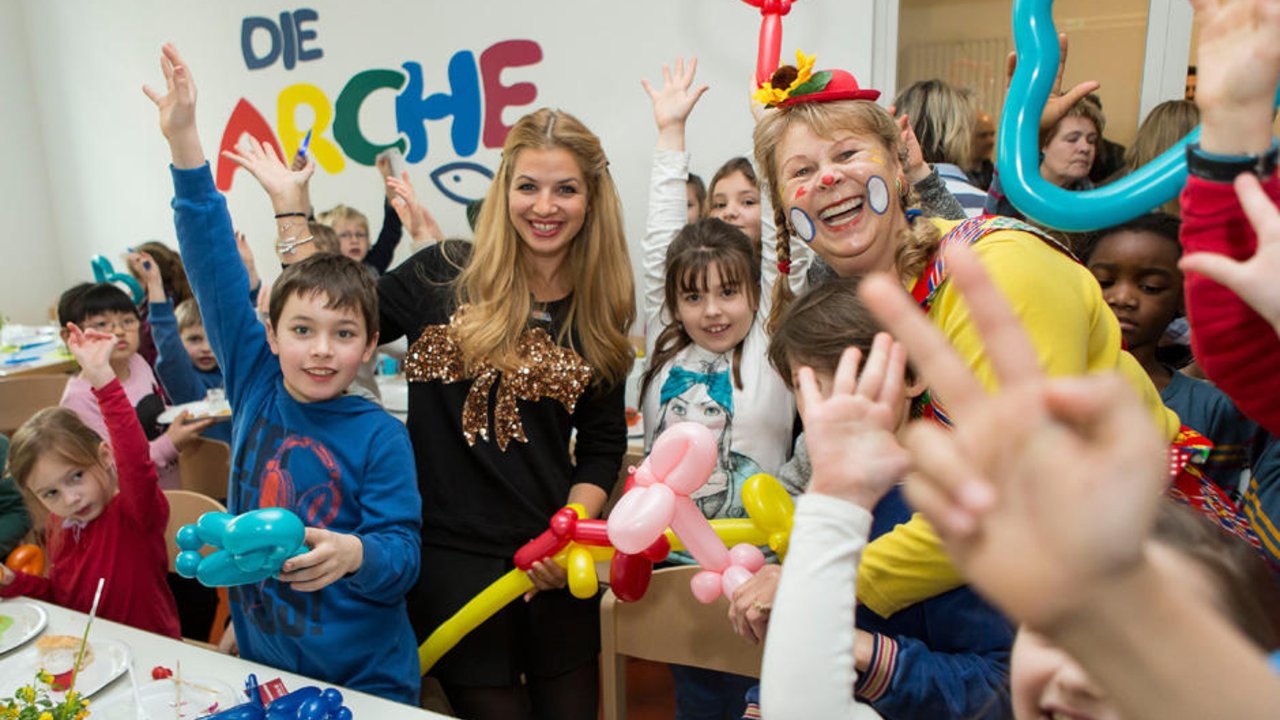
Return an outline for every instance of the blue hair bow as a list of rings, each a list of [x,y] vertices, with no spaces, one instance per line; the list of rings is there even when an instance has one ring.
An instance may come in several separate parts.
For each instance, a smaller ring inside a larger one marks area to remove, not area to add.
[[[671,400],[698,384],[706,385],[709,397],[731,414],[733,409],[732,386],[727,370],[708,372],[697,372],[673,365],[660,390],[660,404],[665,405]]]

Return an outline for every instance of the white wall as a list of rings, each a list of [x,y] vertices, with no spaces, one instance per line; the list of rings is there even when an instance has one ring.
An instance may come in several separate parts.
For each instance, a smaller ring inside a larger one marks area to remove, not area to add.
[[[244,96],[275,126],[279,91],[296,83],[313,83],[333,102],[352,75],[373,68],[399,69],[406,60],[422,63],[426,93],[447,91],[445,65],[459,49],[480,53],[499,40],[528,39],[539,43],[545,56],[539,64],[505,71],[503,83],[532,82],[538,87],[534,104],[504,112],[508,123],[536,106],[554,105],[575,113],[603,138],[625,204],[629,239],[634,249],[643,230],[650,151],[656,133],[639,78],[658,79],[660,65],[680,54],[700,55],[699,79],[712,84],[688,130],[695,171],[708,177],[725,158],[751,152],[746,82],[754,67],[760,13],[738,0],[563,0],[539,2],[484,0],[468,3],[397,0],[361,4],[328,0],[294,3],[127,0],[93,3],[70,0],[0,0],[1,51],[0,94],[19,111],[6,111],[0,191],[13,233],[6,233],[0,279],[0,310],[17,318],[47,306],[72,281],[88,278],[88,257],[101,252],[117,260],[125,247],[150,238],[173,243],[166,147],[158,131],[155,110],[138,89],[142,83],[164,84],[158,68],[159,46],[168,39],[176,43],[191,65],[199,87],[199,121],[207,154],[214,154],[234,104]],[[872,56],[871,0],[805,0],[785,19],[784,61],[799,47],[818,54],[819,67],[841,66],[867,78]],[[262,70],[247,70],[239,42],[245,15],[275,17],[302,7],[315,8],[320,20],[310,24],[325,57],[285,70],[280,62]],[[449,140],[449,120],[428,122],[430,154],[409,170],[421,195],[448,234],[467,233],[463,208],[440,194],[427,177],[431,170],[457,159]],[[381,191],[376,170],[349,162],[338,175],[321,170],[312,184],[317,209],[344,201],[369,214],[375,227],[381,219]],[[266,275],[273,274],[272,221],[267,200],[247,175],[239,172],[228,195],[233,216],[247,233]],[[359,117],[370,140],[394,140],[393,90],[371,95]],[[467,160],[495,168],[499,153],[482,147]],[[311,123],[304,110],[297,121],[304,129]]]
[[[53,229],[50,185],[43,151],[44,141],[39,110],[31,82],[23,9],[18,0],[0,0],[0,118],[0,158],[4,159],[0,175],[0,217],[4,217],[4,230],[0,237],[0,314],[22,323],[43,322],[47,316],[51,288],[64,282],[60,259],[60,242]]]

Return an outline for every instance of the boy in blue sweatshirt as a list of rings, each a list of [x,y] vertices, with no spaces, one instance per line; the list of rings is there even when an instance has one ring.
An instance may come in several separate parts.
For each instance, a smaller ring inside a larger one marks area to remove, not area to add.
[[[230,589],[235,637],[244,658],[416,706],[420,681],[416,641],[409,623],[404,597],[419,571],[421,510],[412,450],[405,427],[373,403],[344,393],[359,367],[376,350],[377,290],[367,271],[349,258],[320,254],[289,267],[272,287],[268,325],[259,323],[249,299],[249,278],[239,258],[225,199],[216,189],[195,126],[195,90],[190,71],[172,46],[164,46],[162,62],[168,88],[165,95],[143,88],[159,109],[161,129],[171,147],[175,220],[181,252],[232,405],[232,473],[228,503],[233,514],[261,507],[286,507],[303,518],[309,552],[287,560],[278,578]]]

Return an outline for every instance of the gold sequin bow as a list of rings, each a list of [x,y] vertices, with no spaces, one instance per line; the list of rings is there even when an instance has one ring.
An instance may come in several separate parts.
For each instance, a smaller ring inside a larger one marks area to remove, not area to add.
[[[506,376],[487,362],[480,364],[464,403],[462,417],[463,433],[469,445],[474,445],[477,437],[488,440],[489,394],[494,384],[498,383],[497,401],[494,416],[494,426],[498,447],[504,452],[511,439],[527,443],[516,400],[537,401],[544,398],[559,400],[571,414],[577,401],[590,382],[592,369],[574,350],[557,345],[543,328],[526,329],[517,343],[518,367]],[[406,377],[411,382],[439,380],[449,384],[469,379],[452,325],[428,326],[406,356]]]

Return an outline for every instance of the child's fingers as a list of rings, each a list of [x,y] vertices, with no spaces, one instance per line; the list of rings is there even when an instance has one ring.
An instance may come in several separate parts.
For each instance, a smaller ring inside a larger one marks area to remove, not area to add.
[[[905,396],[906,351],[903,346],[895,341],[891,343],[885,370],[885,380],[881,386],[879,394],[874,399],[892,408],[898,408]]]
[[[1182,257],[1178,262],[1178,267],[1185,273],[1196,273],[1204,276],[1234,291],[1243,297],[1242,289],[1247,282],[1249,276],[1246,265],[1224,255],[1207,252],[1197,252]]]
[[[1019,319],[1002,293],[988,275],[975,254],[966,247],[958,245],[948,256],[951,266],[951,277],[964,297],[976,326],[983,339],[986,353],[1002,385],[1019,382],[1032,382],[1043,378],[1038,356]]]
[[[801,367],[797,375],[797,390],[801,400],[800,406],[802,419],[807,423],[814,410],[824,400],[818,387],[813,370],[808,367]]]
[[[1280,212],[1262,187],[1257,177],[1248,172],[1238,176],[1234,184],[1235,192],[1248,219],[1257,232],[1259,244],[1275,240],[1275,236],[1280,234]]]
[[[994,493],[989,480],[978,471],[959,447],[956,434],[925,422],[917,422],[910,427],[903,443],[910,453],[916,470],[908,484],[915,482],[931,489],[930,498],[939,501],[929,508],[938,513],[941,520],[945,521],[953,509],[967,512],[979,512],[988,508],[994,500]],[[922,513],[927,509],[923,506],[915,505]]]
[[[871,275],[860,285],[859,293],[867,307],[893,337],[904,346],[919,372],[939,394],[947,398],[949,409],[959,417],[972,409],[974,403],[985,396],[985,391],[964,362],[941,333],[928,319],[897,282],[884,275]]]
[[[877,333],[857,381],[856,394],[870,400],[875,400],[880,394],[881,388],[885,380],[890,351],[893,343],[889,335],[885,333]]]
[[[851,395],[855,390],[859,365],[862,355],[860,350],[855,347],[848,347],[842,353],[835,372],[832,389],[832,396]]]

